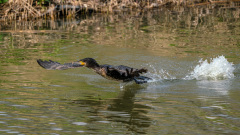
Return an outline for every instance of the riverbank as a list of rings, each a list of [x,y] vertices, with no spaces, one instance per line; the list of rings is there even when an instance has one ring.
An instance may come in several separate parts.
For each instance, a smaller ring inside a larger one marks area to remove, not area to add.
[[[28,0],[24,1],[20,0],[9,0],[8,2],[0,4],[1,7],[0,12],[0,21],[24,20],[31,20],[39,18],[48,18],[55,19],[60,17],[64,17],[71,18],[77,15],[89,14],[98,12],[105,13],[109,14],[119,12],[137,12],[141,13],[145,11],[154,9],[159,8],[168,8],[171,10],[181,7],[209,6],[211,8],[219,7],[224,8],[236,8],[240,7],[240,0],[217,0],[219,1],[213,0],[193,0],[195,1],[189,0],[184,1],[182,0],[81,0],[75,1],[71,0],[67,2],[58,0],[41,0],[41,2],[34,0]]]

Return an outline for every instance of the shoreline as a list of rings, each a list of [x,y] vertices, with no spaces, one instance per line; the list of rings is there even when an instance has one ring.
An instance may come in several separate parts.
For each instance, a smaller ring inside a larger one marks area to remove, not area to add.
[[[9,0],[9,2],[0,5],[3,9],[0,9],[0,22],[6,22],[16,20],[34,20],[40,18],[44,18],[57,19],[60,17],[64,17],[71,18],[77,15],[85,15],[93,13],[99,13],[110,14],[120,12],[137,12],[141,13],[146,11],[150,11],[154,9],[167,8],[174,11],[177,8],[182,7],[193,8],[201,6],[205,6],[209,8],[240,8],[240,0],[228,0],[230,1],[222,0],[215,1],[213,0],[197,0],[193,1],[173,0],[124,0],[120,1],[116,0],[89,0],[91,1],[85,0],[76,1],[62,2],[57,2],[57,0],[53,0],[43,1],[40,3],[34,2],[29,0],[25,1],[18,0],[12,1]]]

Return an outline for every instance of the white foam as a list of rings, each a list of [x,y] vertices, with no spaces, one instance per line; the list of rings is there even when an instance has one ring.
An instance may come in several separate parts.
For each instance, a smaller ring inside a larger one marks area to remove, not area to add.
[[[156,82],[166,79],[175,79],[177,78],[171,75],[165,70],[162,69],[158,70],[152,65],[149,65],[150,69],[151,67],[153,71],[152,73],[147,73],[147,76],[153,79],[148,81],[149,82]]]
[[[232,63],[228,62],[226,58],[223,56],[219,56],[210,60],[210,64],[207,60],[204,61],[200,60],[199,63],[190,74],[191,75],[187,75],[184,79],[191,80],[191,79],[204,80],[220,80],[234,78],[234,73],[233,75],[234,68]]]

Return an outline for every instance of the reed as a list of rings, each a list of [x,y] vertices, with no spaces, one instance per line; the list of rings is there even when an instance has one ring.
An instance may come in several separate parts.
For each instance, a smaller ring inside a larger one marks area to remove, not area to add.
[[[121,12],[142,12],[156,8],[166,7],[169,8],[175,8],[181,6],[186,6],[191,7],[207,5],[216,6],[228,7],[235,5],[239,7],[240,3],[240,0],[67,0],[69,1],[63,0],[9,0],[5,3],[0,5],[3,9],[0,9],[0,21],[23,20],[28,20],[32,19],[49,17],[50,18],[55,19],[61,16],[65,16],[69,18],[73,17],[77,14],[86,14],[94,12],[108,13]]]

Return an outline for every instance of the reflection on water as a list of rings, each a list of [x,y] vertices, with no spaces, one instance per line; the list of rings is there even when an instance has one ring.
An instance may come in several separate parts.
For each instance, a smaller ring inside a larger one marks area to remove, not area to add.
[[[23,50],[21,49],[29,48],[28,53],[35,51],[47,51],[54,55],[58,54],[59,48],[58,44],[62,44],[87,46],[90,44],[137,48],[143,48],[145,49],[154,55],[177,57],[194,56],[199,56],[204,57],[208,56],[215,57],[220,54],[230,58],[235,58],[239,57],[239,43],[240,39],[238,35],[239,33],[238,25],[239,17],[239,9],[228,9],[210,9],[202,7],[203,8],[189,9],[181,8],[175,11],[163,10],[142,14],[144,15],[132,14],[128,15],[124,14],[111,15],[111,16],[96,14],[98,15],[91,16],[84,20],[69,20],[49,21],[41,20],[37,22],[23,22],[11,25],[19,27],[12,27],[6,30],[6,27],[0,27],[4,32],[1,37],[6,40],[2,41],[4,48],[10,48],[12,44],[18,44],[13,51],[3,50],[2,54],[5,54],[6,58],[12,53],[16,55]],[[22,59],[26,59],[25,56],[21,56]],[[7,60],[12,60],[9,56]],[[227,48],[223,46],[228,46]]]
[[[133,88],[129,87],[126,87],[123,93],[121,93],[117,99],[113,99],[111,104],[109,105],[108,110],[112,112],[117,112],[119,113],[109,113],[107,116],[107,118],[109,118],[113,120],[114,121],[123,123],[128,125],[126,127],[128,131],[132,131],[134,133],[148,133],[146,132],[148,128],[149,127],[150,127],[152,119],[146,116],[147,112],[148,114],[148,109],[152,109],[149,106],[137,103],[135,103],[136,99],[135,98],[135,94],[137,93],[138,89],[140,86],[138,86]],[[120,115],[119,112],[123,112]]]
[[[198,90],[203,92],[203,90],[205,94],[208,95],[228,95],[228,92],[231,88],[232,80],[220,80],[214,81],[210,80],[206,81],[208,80],[201,80],[203,81],[198,81],[197,84],[199,88]],[[209,92],[212,94],[207,94]]]
[[[105,123],[111,123],[112,128],[118,128],[124,126],[126,131],[128,132],[139,133],[147,133],[146,131],[151,124],[151,119],[145,115],[148,113],[147,109],[151,109],[151,107],[137,103],[138,102],[139,102],[136,98],[135,100],[135,95],[138,91],[141,86],[138,86],[134,87],[130,85],[123,88],[125,89],[119,94],[117,98],[112,99],[105,101],[98,101],[98,102],[90,100],[74,100],[74,102],[72,103],[78,104],[81,106],[89,107],[93,106],[92,111],[90,111],[92,116],[90,117],[102,115],[107,121],[100,121],[98,122]],[[107,104],[104,104],[104,108],[103,106],[103,102],[107,102]],[[91,130],[96,130],[93,126]],[[123,132],[120,129],[119,132]]]
[[[141,14],[119,14],[107,15],[97,14],[78,20],[63,20],[54,21],[42,20],[35,22],[17,22],[4,27],[1,23],[0,43],[0,134],[74,134],[78,133],[89,134],[220,134],[238,134],[240,130],[239,112],[240,104],[239,78],[240,73],[239,56],[240,52],[239,43],[239,9],[211,9],[201,7],[194,9],[186,9],[182,8],[172,11],[162,9],[158,11],[148,12]],[[125,84],[105,79],[86,68],[57,71],[49,71],[38,66],[36,59],[50,59],[61,63],[75,61],[85,57],[92,57],[102,64],[125,65],[138,68],[146,67],[150,71],[145,76],[153,77],[154,81],[141,85],[130,83]],[[206,60],[213,59],[210,63],[198,63],[200,59]],[[210,76],[216,79],[209,79],[210,73],[219,73]],[[185,77],[192,73],[190,79]],[[223,76],[217,78],[219,74]],[[218,61],[214,64],[213,60]]]

